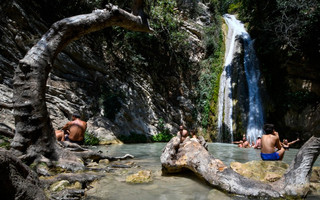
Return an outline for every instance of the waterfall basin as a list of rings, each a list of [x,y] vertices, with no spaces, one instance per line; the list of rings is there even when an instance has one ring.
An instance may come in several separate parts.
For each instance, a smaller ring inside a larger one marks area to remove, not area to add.
[[[130,168],[117,168],[105,173],[105,177],[93,184],[93,188],[86,192],[86,199],[98,200],[96,199],[121,200],[129,199],[132,200],[157,200],[194,199],[198,200],[221,199],[248,199],[244,196],[226,194],[214,188],[204,181],[199,178],[192,172],[185,172],[177,174],[163,176],[161,170],[160,156],[166,143],[147,143],[145,144],[129,144],[105,146],[99,146],[93,150],[102,151],[110,156],[121,156],[128,153],[136,157],[133,159],[118,161],[113,161],[110,166],[118,164],[129,165],[133,166]],[[251,149],[238,148],[237,145],[222,143],[209,143],[208,146],[209,151],[215,158],[219,159],[229,166],[234,161],[243,163],[254,160],[261,160],[260,155],[260,150],[249,148]],[[141,170],[150,170],[152,173],[153,181],[149,183],[136,184],[126,183],[126,176],[136,173]],[[283,162],[290,164],[299,149],[291,149],[286,151]],[[320,196],[308,196],[307,199],[319,199]],[[313,166],[320,166],[319,158]]]

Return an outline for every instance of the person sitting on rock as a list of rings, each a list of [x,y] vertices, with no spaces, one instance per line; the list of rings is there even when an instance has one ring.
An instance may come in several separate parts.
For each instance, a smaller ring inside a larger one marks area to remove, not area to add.
[[[190,135],[191,139],[195,139],[197,142],[198,140],[196,133],[196,130],[194,129],[190,131]]]
[[[185,139],[189,137],[189,134],[187,130],[183,128],[185,127],[182,125],[180,125],[179,130],[177,134],[177,138],[178,136],[180,138],[180,142],[183,143]]]
[[[291,145],[301,140],[298,138],[297,139],[291,142],[287,142],[289,141],[287,139],[283,139],[283,143],[281,143],[281,144],[285,150],[289,150],[290,145]]]
[[[191,140],[198,142],[207,150],[208,150],[208,145],[205,140],[203,136],[200,135],[199,137],[197,134],[197,129],[194,129],[190,131]]]
[[[72,116],[72,121],[70,121],[66,124],[64,126],[62,129],[63,130],[59,130],[55,131],[56,137],[58,141],[69,141],[73,143],[78,143],[76,144],[82,145],[84,142],[84,135],[87,127],[87,123],[86,122],[81,120],[80,117],[81,116],[77,113],[74,113]]]
[[[264,127],[265,135],[262,136],[261,143],[261,156],[262,160],[282,160],[284,155],[285,150],[281,145],[278,132],[275,131],[274,126],[273,124],[265,124]],[[277,150],[279,151],[275,151],[275,148],[279,149]]]

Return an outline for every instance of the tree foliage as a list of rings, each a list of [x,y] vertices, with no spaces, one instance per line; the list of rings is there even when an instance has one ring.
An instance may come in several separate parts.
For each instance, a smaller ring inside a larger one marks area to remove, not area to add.
[[[152,141],[155,142],[167,142],[173,137],[172,133],[171,135],[169,129],[165,127],[164,120],[161,118],[160,117],[158,126],[157,128],[159,132],[156,135],[152,136]]]
[[[241,4],[239,11],[243,20],[249,22],[251,30],[260,41],[267,42],[271,45],[270,49],[266,49],[265,51],[279,49],[284,55],[284,57],[288,57],[299,56],[311,61],[319,59],[320,41],[320,2],[316,0],[276,0],[268,1],[264,0],[260,1],[246,0],[240,0],[236,2]]]

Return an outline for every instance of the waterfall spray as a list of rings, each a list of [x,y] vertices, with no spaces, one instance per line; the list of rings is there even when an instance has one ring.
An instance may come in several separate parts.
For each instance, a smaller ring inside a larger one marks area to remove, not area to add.
[[[234,58],[236,37],[241,37],[244,42],[244,65],[249,93],[248,91],[249,106],[247,130],[246,135],[249,142],[255,141],[257,137],[262,135],[263,117],[263,113],[258,82],[259,84],[260,75],[258,63],[253,46],[253,41],[245,29],[243,23],[236,19],[234,15],[225,14],[224,18],[228,27],[228,33],[226,43],[226,50],[224,64],[224,68],[220,78],[220,82],[218,102],[218,121],[217,125],[218,131],[218,141],[222,142],[223,134],[228,134],[229,138],[228,140],[233,141],[233,113],[232,82],[232,62]]]

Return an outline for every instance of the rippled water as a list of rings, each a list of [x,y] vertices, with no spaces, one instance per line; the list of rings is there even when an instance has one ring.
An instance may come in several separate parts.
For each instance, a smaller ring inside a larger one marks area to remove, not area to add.
[[[97,150],[101,150],[108,155],[113,156],[122,156],[128,153],[136,157],[133,159],[115,162],[115,163],[124,164],[134,162],[134,167],[118,169],[106,173],[106,176],[99,181],[92,189],[88,191],[86,199],[97,200],[103,199],[114,200],[173,200],[185,200],[230,199],[246,199],[245,197],[237,196],[228,196],[221,192],[213,188],[205,182],[201,180],[192,173],[179,174],[172,176],[161,176],[161,168],[160,157],[162,150],[166,143],[150,143],[146,144],[132,144],[104,146],[98,147]],[[239,148],[235,145],[222,143],[209,143],[209,152],[216,158],[221,160],[227,165],[234,161],[243,163],[253,160],[260,160],[260,151],[255,149],[245,149]],[[130,184],[125,182],[126,177],[131,174],[135,173],[140,170],[151,170],[153,178],[152,183],[142,184]],[[298,151],[297,149],[292,149],[286,151],[283,162],[290,164]],[[314,166],[320,166],[319,158]],[[312,197],[307,198],[312,200]]]

